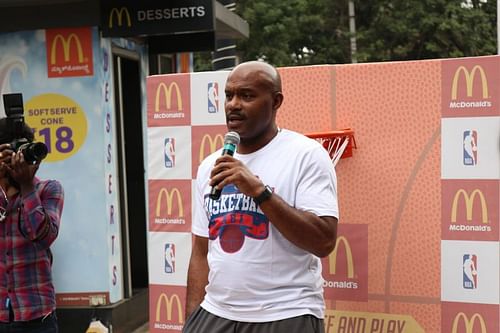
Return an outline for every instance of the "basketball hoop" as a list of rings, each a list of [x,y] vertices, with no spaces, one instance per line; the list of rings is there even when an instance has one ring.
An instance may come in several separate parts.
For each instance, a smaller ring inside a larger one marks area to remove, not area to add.
[[[341,158],[352,157],[352,147],[356,148],[356,144],[354,138],[354,131],[349,128],[344,129],[322,132],[317,132],[304,134],[309,137],[316,140],[326,149],[330,156],[332,161],[334,168],[338,162]]]

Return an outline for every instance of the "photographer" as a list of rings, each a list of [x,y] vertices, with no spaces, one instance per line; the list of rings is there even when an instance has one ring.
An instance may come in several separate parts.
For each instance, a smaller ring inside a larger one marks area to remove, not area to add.
[[[48,333],[58,332],[57,321],[55,313],[56,304],[51,272],[52,256],[49,248],[57,237],[63,205],[63,189],[60,183],[54,180],[40,180],[35,176],[42,158],[30,160],[29,151],[17,146],[16,142],[32,142],[34,137],[33,132],[22,120],[18,130],[13,132],[11,118],[0,118],[0,333],[35,333]]]

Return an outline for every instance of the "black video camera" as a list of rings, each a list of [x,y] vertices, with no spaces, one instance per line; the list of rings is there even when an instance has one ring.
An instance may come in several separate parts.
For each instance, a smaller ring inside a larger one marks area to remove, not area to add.
[[[22,152],[23,155],[26,162],[33,164],[42,160],[46,157],[48,150],[45,144],[40,142],[31,142],[26,138],[25,138],[23,133],[24,127],[24,111],[22,94],[18,93],[13,93],[11,94],[4,94],[3,97],[4,107],[7,120],[7,125],[10,136],[14,138],[10,145],[14,152]]]

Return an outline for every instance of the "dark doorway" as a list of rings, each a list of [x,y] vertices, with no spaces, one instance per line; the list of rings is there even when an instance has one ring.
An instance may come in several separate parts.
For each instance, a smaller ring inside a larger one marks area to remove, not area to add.
[[[120,213],[122,228],[123,269],[125,298],[129,298],[139,291],[148,287],[147,228],[145,190],[145,177],[143,143],[143,130],[141,110],[141,83],[140,64],[138,55],[127,51],[114,49],[113,53],[117,134],[118,150],[118,174],[120,181]]]

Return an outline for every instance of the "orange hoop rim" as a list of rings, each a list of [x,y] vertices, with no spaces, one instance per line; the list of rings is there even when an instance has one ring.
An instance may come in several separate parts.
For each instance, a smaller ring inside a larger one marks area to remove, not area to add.
[[[350,128],[347,128],[343,129],[327,131],[317,132],[306,133],[305,135],[310,138],[316,139],[325,138],[329,138],[343,136],[347,136],[353,139],[354,139],[354,130]]]
[[[328,131],[315,132],[307,133],[305,135],[310,138],[315,139],[329,139],[337,137],[348,137],[349,139],[349,145],[352,145],[352,148],[357,148],[355,139],[354,134],[354,130],[351,128],[343,128],[345,129],[341,129]]]

